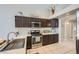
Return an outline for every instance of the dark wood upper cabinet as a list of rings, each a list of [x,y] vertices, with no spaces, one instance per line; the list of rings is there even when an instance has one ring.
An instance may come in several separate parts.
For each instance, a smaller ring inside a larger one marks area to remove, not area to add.
[[[51,27],[51,20],[45,19],[41,19],[41,26],[44,27]]]
[[[51,19],[45,19],[39,18],[29,17],[19,16],[15,16],[15,27],[32,27],[32,22],[40,22],[41,23],[41,27],[58,27],[58,19],[57,18]]]
[[[40,22],[41,23],[41,27],[48,27],[47,21],[48,23],[47,19],[37,18],[29,17],[19,16],[15,16],[15,27],[32,27],[32,22]]]
[[[23,27],[31,27],[30,18],[28,17],[24,17],[23,20]]]
[[[51,27],[51,20],[46,20],[47,27]]]
[[[23,27],[23,22],[22,19],[24,19],[20,16],[16,17],[18,16],[15,16],[15,27]]]
[[[46,27],[46,20],[42,19],[44,20],[41,19],[41,27]]]
[[[29,22],[29,18],[24,17],[23,20],[23,27],[27,27],[30,26]],[[28,19],[28,20],[27,21],[27,19]]]
[[[52,20],[51,18],[51,26],[54,27],[58,27],[58,23],[59,23],[57,18],[53,18]]]
[[[15,27],[30,27],[31,26],[30,19],[29,17],[25,18],[27,17],[19,16],[15,16]]]

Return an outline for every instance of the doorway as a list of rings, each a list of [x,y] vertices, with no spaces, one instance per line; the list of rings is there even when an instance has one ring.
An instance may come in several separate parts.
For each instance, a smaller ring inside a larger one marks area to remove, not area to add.
[[[64,34],[65,40],[74,40],[75,42],[76,38],[76,20],[67,20],[69,21],[65,21],[65,36]]]

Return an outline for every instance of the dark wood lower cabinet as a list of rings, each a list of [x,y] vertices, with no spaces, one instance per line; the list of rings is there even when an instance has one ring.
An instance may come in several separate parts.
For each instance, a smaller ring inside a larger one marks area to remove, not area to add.
[[[31,38],[33,37],[29,36],[27,38],[27,49],[31,49],[32,47],[32,43]]]
[[[52,39],[55,37],[53,35],[49,35],[49,44],[50,44],[54,43],[55,39]]]
[[[58,41],[58,34],[53,34],[51,35],[43,35],[43,39],[42,44],[44,46],[50,44],[57,43]]]
[[[54,34],[53,37],[54,42],[53,43],[59,42],[58,41],[59,35],[58,34]]]
[[[59,42],[58,41],[58,34],[51,34],[49,35],[43,35],[42,38],[42,46],[48,45],[51,44]],[[27,38],[27,49],[31,49],[32,47],[32,38],[33,37],[29,36]]]
[[[49,44],[49,40],[48,42],[49,36],[47,35],[43,35],[42,45],[44,46]]]
[[[79,54],[79,40],[76,40],[76,53]]]

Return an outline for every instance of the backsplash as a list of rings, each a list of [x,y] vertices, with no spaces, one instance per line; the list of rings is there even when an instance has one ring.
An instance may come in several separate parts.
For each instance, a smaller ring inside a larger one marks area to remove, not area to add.
[[[30,32],[30,28],[16,28],[16,32],[19,32],[19,35],[26,35]]]
[[[48,33],[52,32],[52,28],[16,28],[16,32],[19,32],[19,35],[25,35],[30,34],[30,31],[33,30],[40,30],[41,33]]]
[[[51,33],[52,31],[53,30],[49,30],[45,29],[47,30],[43,30],[43,33]]]
[[[59,28],[52,28],[52,32],[55,33],[59,33]]]

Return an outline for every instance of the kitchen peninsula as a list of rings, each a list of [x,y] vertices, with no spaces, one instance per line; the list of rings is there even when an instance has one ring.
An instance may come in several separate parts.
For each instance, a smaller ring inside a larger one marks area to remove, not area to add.
[[[51,44],[59,42],[58,41],[58,33],[42,33],[41,37],[42,36],[41,38],[42,40],[41,44],[42,42],[42,46],[43,46]],[[19,36],[14,39],[25,39],[25,47],[24,45],[25,49],[28,48],[26,49],[31,49],[32,47],[32,36],[31,35],[28,35],[24,36]]]

